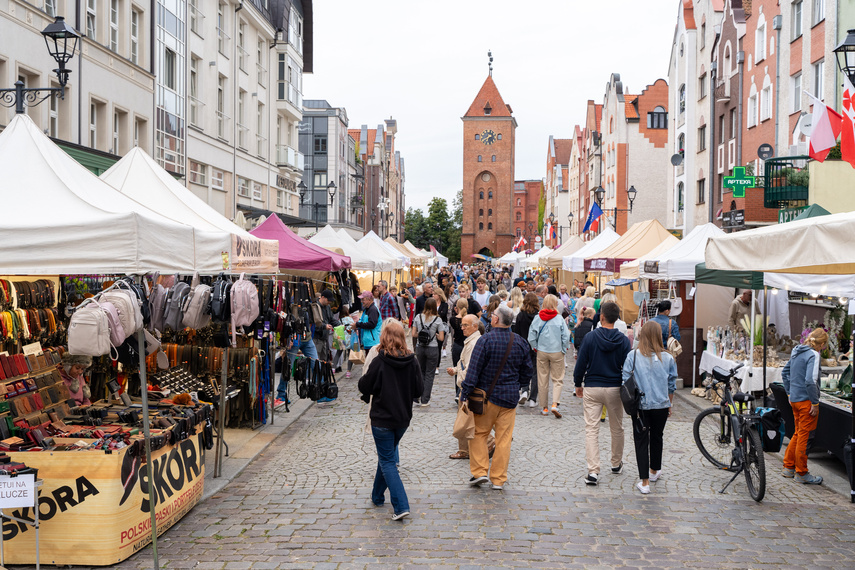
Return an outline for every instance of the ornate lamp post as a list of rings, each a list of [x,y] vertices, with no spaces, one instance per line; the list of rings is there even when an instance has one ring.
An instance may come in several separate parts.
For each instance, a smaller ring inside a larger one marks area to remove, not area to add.
[[[837,58],[838,67],[843,74],[848,77],[849,81],[855,85],[855,29],[848,30],[846,38],[833,51]],[[818,97],[822,95],[817,94]]]
[[[614,212],[612,224],[614,229],[616,229],[617,213],[620,212],[626,212],[631,213],[633,208],[633,203],[637,195],[637,191],[632,184],[626,191],[627,196],[629,203],[629,208],[625,209],[613,208],[612,211]],[[594,192],[597,202],[602,210],[602,203],[606,192],[601,185]]]

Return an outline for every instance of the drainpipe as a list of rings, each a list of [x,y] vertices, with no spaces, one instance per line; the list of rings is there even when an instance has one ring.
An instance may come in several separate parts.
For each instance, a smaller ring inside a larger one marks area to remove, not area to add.
[[[233,19],[233,31],[232,38],[233,46],[232,67],[233,93],[233,139],[232,143],[233,151],[233,183],[232,187],[233,201],[233,219],[237,216],[237,184],[236,161],[238,138],[238,126],[237,105],[239,93],[239,87],[237,63],[237,41],[238,13],[243,7],[243,3],[241,0],[235,9]]]
[[[738,88],[737,111],[737,125],[736,152],[736,163],[742,166],[742,151],[743,99],[742,95],[743,91],[744,71],[744,67],[745,53],[741,49],[737,54],[738,76]]]
[[[82,114],[83,110],[82,97],[82,62],[83,58],[82,47],[83,41],[81,38],[78,57],[78,78],[77,82],[78,98],[78,110],[77,114],[78,122],[78,131],[77,144],[82,146]],[[80,0],[77,0],[75,8],[76,16],[76,27],[79,32],[83,31],[81,25],[82,21],[81,12],[82,8]],[[81,37],[86,34],[80,33]]]
[[[710,69],[710,80],[712,87],[710,95],[710,119],[709,123],[710,127],[709,142],[709,173],[708,175],[710,182],[708,190],[709,196],[708,202],[709,208],[709,222],[714,224],[715,218],[715,204],[714,200],[715,192],[715,183],[716,179],[715,172],[715,158],[716,154],[715,141],[715,127],[716,123],[715,102],[715,88],[717,77],[717,61],[712,61]]]
[[[779,130],[779,119],[780,115],[779,111],[780,91],[780,40],[782,24],[782,15],[776,15],[772,21],[772,26],[776,32],[776,68],[775,91],[775,122],[774,145],[775,152],[778,152]],[[759,175],[756,171],[754,175]]]

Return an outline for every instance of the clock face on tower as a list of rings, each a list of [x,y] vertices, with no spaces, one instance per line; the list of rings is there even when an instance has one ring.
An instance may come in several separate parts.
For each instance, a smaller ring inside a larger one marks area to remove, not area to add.
[[[482,132],[480,139],[486,145],[491,145],[495,142],[496,138],[494,131],[490,130],[491,129],[487,129]]]

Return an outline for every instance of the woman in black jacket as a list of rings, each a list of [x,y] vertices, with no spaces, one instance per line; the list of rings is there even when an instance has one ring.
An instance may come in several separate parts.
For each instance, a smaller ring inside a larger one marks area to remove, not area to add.
[[[372,501],[377,507],[385,503],[385,492],[388,487],[394,512],[391,520],[400,520],[410,514],[408,499],[397,468],[397,448],[412,419],[413,401],[421,397],[424,389],[421,369],[413,353],[408,350],[403,326],[397,321],[390,320],[383,326],[377,356],[359,381],[358,386],[363,400],[372,404],[369,415],[378,458],[378,464],[372,492]]]
[[[581,346],[584,338],[594,327],[594,323],[593,318],[596,313],[593,308],[588,307],[583,310],[584,319],[581,322],[577,324],[574,330],[574,343],[577,353]]]
[[[530,327],[533,320],[537,315],[540,309],[539,301],[536,294],[530,292],[525,295],[522,307],[516,318],[516,321],[513,327],[513,332],[519,335],[527,341]],[[529,407],[535,407],[538,393],[537,372],[537,360],[535,351],[530,348],[530,356],[533,372],[530,381],[530,394],[528,389],[522,388],[519,404],[522,405],[529,401]]]

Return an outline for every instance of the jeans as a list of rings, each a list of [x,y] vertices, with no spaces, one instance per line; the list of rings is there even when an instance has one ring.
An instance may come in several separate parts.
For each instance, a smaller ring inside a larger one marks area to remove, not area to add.
[[[668,416],[669,407],[659,409],[641,410],[640,416],[646,429],[642,430],[638,420],[633,420],[633,436],[639,475],[639,479],[648,479],[651,471],[658,471],[662,468],[663,435]]]
[[[530,350],[530,358],[532,366],[532,376],[530,380],[529,393],[529,400],[537,401],[539,389],[538,382],[537,354],[534,350]]]
[[[318,359],[318,354],[314,343],[311,338],[304,339],[300,338],[294,342],[287,352],[289,367],[297,357],[298,351],[302,351],[303,355],[310,358]],[[287,398],[287,380],[280,380],[277,390],[277,398],[283,400]],[[290,374],[287,375],[283,374],[282,378],[290,377]]]
[[[385,501],[385,492],[388,487],[395,515],[409,511],[408,499],[396,465],[397,459],[397,447],[407,428],[390,429],[372,426],[372,431],[378,456],[378,464],[372,492],[372,502],[376,505],[383,505]]]
[[[415,351],[416,357],[423,375],[424,391],[420,403],[427,404],[430,400],[433,383],[436,370],[439,360],[439,348],[434,344],[426,346],[418,345]]]

